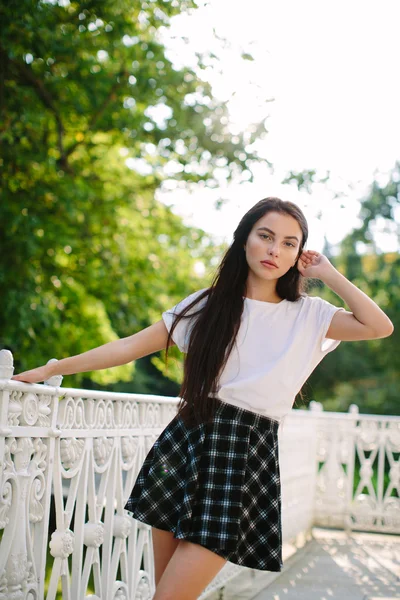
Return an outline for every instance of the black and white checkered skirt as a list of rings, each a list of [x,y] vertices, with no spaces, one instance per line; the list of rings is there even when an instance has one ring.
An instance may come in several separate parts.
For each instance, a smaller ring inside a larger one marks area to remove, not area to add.
[[[218,400],[218,405],[212,423],[187,428],[180,416],[176,415],[162,432],[148,453],[141,468],[125,508],[130,511],[135,519],[160,529],[173,532],[176,539],[184,539],[202,545],[235,564],[261,570],[282,571],[281,493],[278,448],[278,421]]]

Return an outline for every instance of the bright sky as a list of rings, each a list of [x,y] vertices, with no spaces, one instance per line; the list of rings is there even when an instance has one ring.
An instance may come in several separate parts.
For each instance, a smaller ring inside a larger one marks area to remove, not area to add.
[[[400,4],[399,0],[333,0],[329,2],[318,0],[211,0],[189,15],[180,15],[173,19],[170,31],[163,38],[170,50],[168,56],[179,66],[196,64],[195,53],[213,49],[220,59],[219,64],[209,68],[206,75],[215,96],[229,102],[231,118],[240,129],[266,117],[269,132],[257,150],[274,165],[273,171],[260,165],[254,183],[233,183],[227,187],[222,179],[219,190],[200,188],[191,194],[181,189],[159,194],[158,198],[168,204],[190,224],[196,225],[229,243],[240,217],[261,198],[273,195],[296,202],[304,211],[310,226],[309,249],[322,250],[324,233],[334,245],[357,223],[358,201],[366,192],[375,172],[381,184],[386,182],[388,172],[400,158],[399,146],[400,132],[400,88],[398,80]],[[281,181],[289,171],[315,168],[321,177],[330,171],[332,180],[326,185],[314,185],[310,194],[298,191],[295,185],[281,185]],[[398,248],[396,235],[387,233],[376,238],[383,252]],[[221,210],[214,210],[214,203],[220,198],[229,199]],[[228,48],[213,37],[213,27],[218,36],[229,40]],[[243,60],[240,52],[248,52],[254,56],[254,61]],[[190,39],[189,46],[180,40],[183,35]]]

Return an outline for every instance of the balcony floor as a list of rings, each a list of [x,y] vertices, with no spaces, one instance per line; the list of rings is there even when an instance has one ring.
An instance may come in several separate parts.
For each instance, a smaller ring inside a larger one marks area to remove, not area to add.
[[[284,568],[269,586],[255,595],[242,595],[243,600],[263,600],[393,600],[400,597],[400,536],[353,532],[348,537],[344,531],[318,528],[314,527],[312,531],[313,538],[286,560]]]

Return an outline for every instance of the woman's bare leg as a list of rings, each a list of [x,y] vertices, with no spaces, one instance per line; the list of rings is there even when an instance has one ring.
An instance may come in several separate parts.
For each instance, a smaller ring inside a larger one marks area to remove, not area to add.
[[[168,564],[158,584],[153,600],[196,600],[201,593],[214,578],[226,563],[225,559],[208,549],[198,544],[190,542],[186,540],[178,540],[179,544]]]
[[[178,545],[180,540],[173,537],[173,533],[171,532],[152,527],[153,552],[154,556],[155,574],[155,582],[156,588],[167,565]]]

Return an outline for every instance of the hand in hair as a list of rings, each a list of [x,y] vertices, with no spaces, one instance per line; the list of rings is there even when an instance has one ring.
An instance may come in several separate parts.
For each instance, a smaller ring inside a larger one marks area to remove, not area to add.
[[[326,256],[318,252],[311,250],[304,250],[302,253],[297,262],[297,267],[302,277],[323,279],[325,275],[335,268]]]

